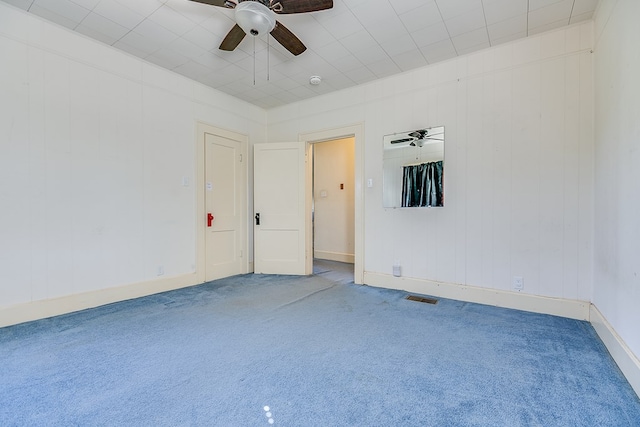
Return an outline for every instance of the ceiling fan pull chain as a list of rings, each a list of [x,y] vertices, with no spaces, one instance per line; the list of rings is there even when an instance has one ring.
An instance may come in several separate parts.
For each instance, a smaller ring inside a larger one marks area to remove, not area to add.
[[[255,87],[256,81],[256,37],[253,37],[253,84]]]
[[[270,81],[270,34],[267,34],[267,81]]]

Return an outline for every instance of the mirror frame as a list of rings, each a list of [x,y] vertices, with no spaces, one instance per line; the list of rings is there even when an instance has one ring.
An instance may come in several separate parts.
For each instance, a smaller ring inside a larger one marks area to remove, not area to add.
[[[444,207],[444,194],[445,126],[433,126],[402,132],[384,135],[383,140],[383,208],[419,208]],[[410,190],[411,182],[415,182],[416,174],[421,174],[418,180],[423,186],[426,181],[428,187]],[[418,205],[403,206],[403,202],[418,197]],[[412,171],[405,170],[409,166],[423,166]],[[429,177],[436,178],[429,181]],[[438,204],[433,204],[433,200]]]

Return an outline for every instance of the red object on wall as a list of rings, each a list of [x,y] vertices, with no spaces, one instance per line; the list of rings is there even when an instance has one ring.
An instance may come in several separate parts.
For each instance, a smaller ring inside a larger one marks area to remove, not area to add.
[[[214,219],[214,216],[210,213],[208,213],[207,216],[207,226],[210,227],[212,226],[212,223]]]

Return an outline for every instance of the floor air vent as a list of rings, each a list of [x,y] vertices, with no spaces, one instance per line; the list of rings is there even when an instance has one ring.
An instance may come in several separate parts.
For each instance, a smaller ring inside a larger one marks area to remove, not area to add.
[[[410,295],[406,297],[407,300],[414,301],[431,304],[437,304],[438,300],[437,299],[422,297],[411,295]]]

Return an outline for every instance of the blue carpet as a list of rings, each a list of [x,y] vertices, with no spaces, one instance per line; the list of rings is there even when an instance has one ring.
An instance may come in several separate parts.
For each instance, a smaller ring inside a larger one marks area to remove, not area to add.
[[[640,426],[640,402],[587,322],[441,299],[436,306],[407,300],[403,292],[354,285],[321,269],[322,273],[311,277],[246,275],[62,316],[0,329],[0,426],[191,426]]]

